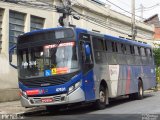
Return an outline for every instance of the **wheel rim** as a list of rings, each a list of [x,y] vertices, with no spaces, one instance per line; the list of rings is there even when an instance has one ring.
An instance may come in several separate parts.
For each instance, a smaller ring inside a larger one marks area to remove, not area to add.
[[[141,85],[139,89],[140,96],[143,96],[143,90]]]
[[[100,102],[105,102],[105,93],[102,91],[100,91]]]

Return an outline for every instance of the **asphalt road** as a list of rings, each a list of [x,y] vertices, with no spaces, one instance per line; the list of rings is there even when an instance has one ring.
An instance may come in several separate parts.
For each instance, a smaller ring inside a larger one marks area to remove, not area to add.
[[[145,99],[139,100],[129,100],[127,97],[116,100],[110,102],[110,104],[106,106],[106,109],[102,110],[94,110],[92,106],[89,106],[71,109],[63,110],[60,111],[55,113],[47,111],[39,111],[31,114],[25,115],[25,119],[42,120],[104,120],[102,119],[107,120],[160,120],[160,91],[156,92],[150,93],[145,93],[144,98]]]

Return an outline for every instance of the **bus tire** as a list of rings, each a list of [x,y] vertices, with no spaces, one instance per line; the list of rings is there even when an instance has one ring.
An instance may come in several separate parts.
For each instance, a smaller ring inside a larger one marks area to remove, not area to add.
[[[142,80],[139,80],[138,83],[138,92],[137,93],[133,93],[129,95],[129,98],[132,100],[139,100],[143,99],[144,95],[143,83]]]
[[[138,93],[136,93],[136,98],[139,100],[143,99],[144,95],[143,83],[142,80],[139,80],[138,85]]]
[[[104,86],[100,85],[99,96],[99,98],[96,102],[96,107],[95,105],[96,109],[99,109],[100,110],[105,108],[106,106],[106,88]]]

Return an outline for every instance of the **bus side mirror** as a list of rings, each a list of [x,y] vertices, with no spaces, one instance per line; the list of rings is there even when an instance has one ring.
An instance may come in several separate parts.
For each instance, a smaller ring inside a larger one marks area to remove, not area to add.
[[[89,45],[90,44],[86,44],[84,45],[85,49],[85,52],[86,56],[90,56],[91,54],[91,49]]]
[[[13,62],[12,61],[12,54],[13,56],[12,52],[10,53],[9,54],[9,63]]]
[[[12,58],[13,52],[16,47],[16,45],[12,46],[9,50],[9,63],[13,68],[17,69],[17,66],[12,64]]]

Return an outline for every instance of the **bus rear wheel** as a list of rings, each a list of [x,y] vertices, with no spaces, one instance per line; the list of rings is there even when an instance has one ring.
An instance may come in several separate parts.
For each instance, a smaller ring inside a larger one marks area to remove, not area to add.
[[[143,84],[141,80],[139,80],[138,87],[138,92],[136,96],[138,97],[136,98],[140,100],[141,99],[143,99],[144,95]]]
[[[99,98],[96,102],[96,109],[100,109],[98,110],[103,109],[106,107],[106,88],[105,87],[101,85],[100,87],[99,94]]]
[[[139,100],[143,99],[144,95],[144,92],[142,80],[139,80],[138,85],[138,92],[136,93],[130,94],[129,97],[130,99],[135,100]]]

